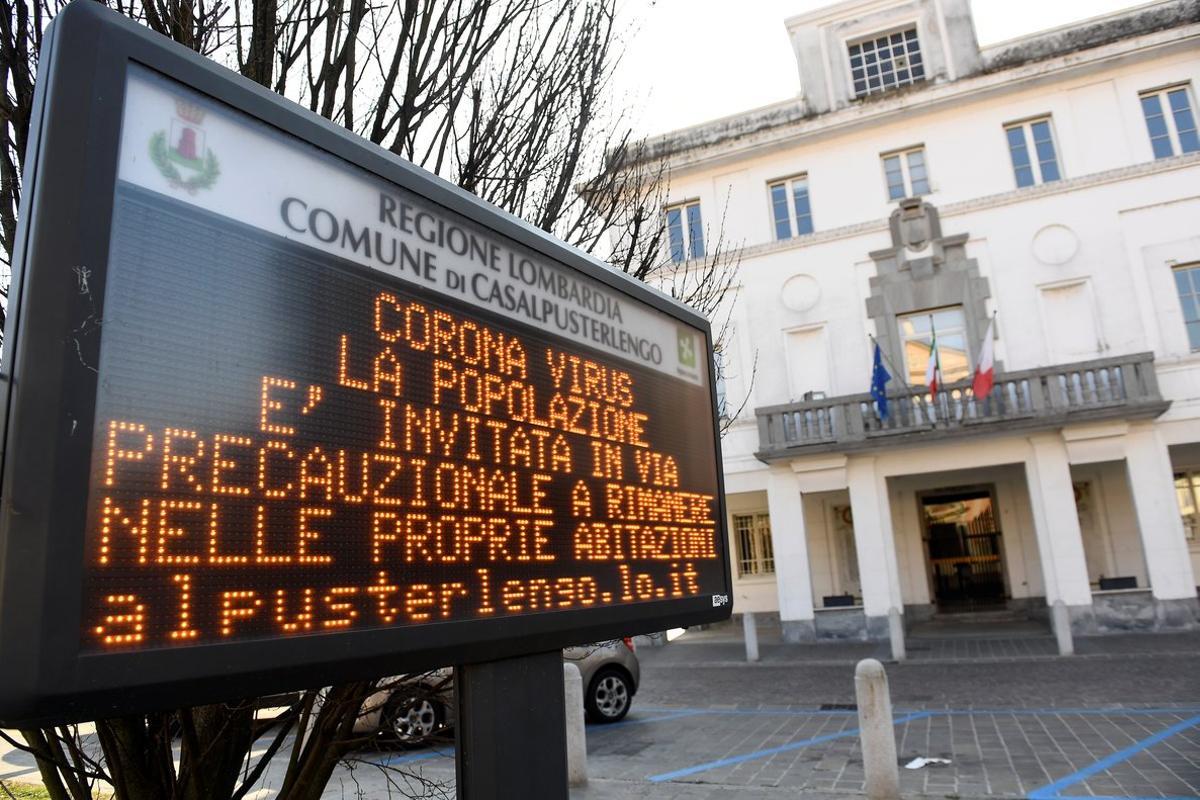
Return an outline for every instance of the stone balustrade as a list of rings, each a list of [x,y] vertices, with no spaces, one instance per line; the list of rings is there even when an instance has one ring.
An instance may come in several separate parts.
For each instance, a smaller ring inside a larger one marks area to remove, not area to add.
[[[954,437],[1026,430],[1054,429],[1067,424],[1117,419],[1141,419],[1157,417],[1170,405],[1159,394],[1152,354],[1147,352],[998,374],[989,397],[975,398],[969,380],[948,385],[934,400],[927,392],[902,386],[889,393],[889,416],[882,420],[869,393],[798,402],[756,409],[760,442],[758,457],[765,461],[813,453],[874,450],[901,443],[908,444]]]

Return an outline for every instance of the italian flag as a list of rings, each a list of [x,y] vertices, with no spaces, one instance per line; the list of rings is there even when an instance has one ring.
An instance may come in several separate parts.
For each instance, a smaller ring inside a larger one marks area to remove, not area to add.
[[[989,324],[982,346],[973,382],[973,393],[976,399],[980,400],[989,396],[994,384],[994,362],[993,353],[994,315]]]
[[[937,394],[941,389],[942,378],[938,353],[936,338],[936,329],[932,329],[931,349],[925,377],[925,383],[931,395],[932,399],[936,399]]]

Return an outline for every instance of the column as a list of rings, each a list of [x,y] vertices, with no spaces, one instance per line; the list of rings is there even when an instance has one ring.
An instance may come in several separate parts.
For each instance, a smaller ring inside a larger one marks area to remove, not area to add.
[[[794,643],[815,640],[815,625],[808,552],[802,498],[797,477],[788,466],[771,468],[768,480],[768,503],[782,633],[785,642]]]
[[[1059,432],[1030,436],[1031,455],[1025,466],[1040,562],[1042,567],[1047,604],[1052,607],[1059,599],[1065,604],[1073,632],[1086,632],[1092,625],[1092,597],[1066,447]]]
[[[1175,494],[1173,472],[1168,449],[1153,423],[1131,424],[1126,439],[1126,462],[1129,482],[1140,532],[1146,566],[1156,610],[1156,627],[1178,628],[1195,626],[1198,622],[1196,584]]]
[[[879,473],[875,457],[854,457],[847,462],[847,475],[854,526],[854,532],[868,637],[876,641],[890,638],[889,611],[893,608],[903,615],[903,603],[886,478]]]

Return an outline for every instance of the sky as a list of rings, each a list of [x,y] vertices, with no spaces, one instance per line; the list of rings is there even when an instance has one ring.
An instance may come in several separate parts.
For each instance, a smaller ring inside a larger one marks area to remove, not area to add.
[[[784,25],[785,18],[833,4],[828,0],[624,0],[619,13],[624,16],[626,49],[615,76],[615,89],[630,114],[629,122],[640,135],[654,135],[792,98],[799,92],[799,76]],[[971,0],[978,39],[985,45],[1140,4],[1129,0]]]

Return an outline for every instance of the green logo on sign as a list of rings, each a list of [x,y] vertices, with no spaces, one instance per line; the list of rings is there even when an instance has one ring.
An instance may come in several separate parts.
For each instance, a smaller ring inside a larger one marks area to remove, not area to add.
[[[688,367],[694,369],[697,367],[696,358],[695,338],[692,332],[688,331],[680,330],[677,332],[678,350],[678,359],[681,366]]]
[[[212,188],[220,174],[219,163],[214,153],[205,146],[204,130],[201,126],[206,112],[203,107],[182,99],[176,99],[176,107],[178,118],[172,121],[170,132],[162,129],[153,135],[149,143],[149,153],[152,161],[173,188],[182,189],[193,195],[202,189]]]

